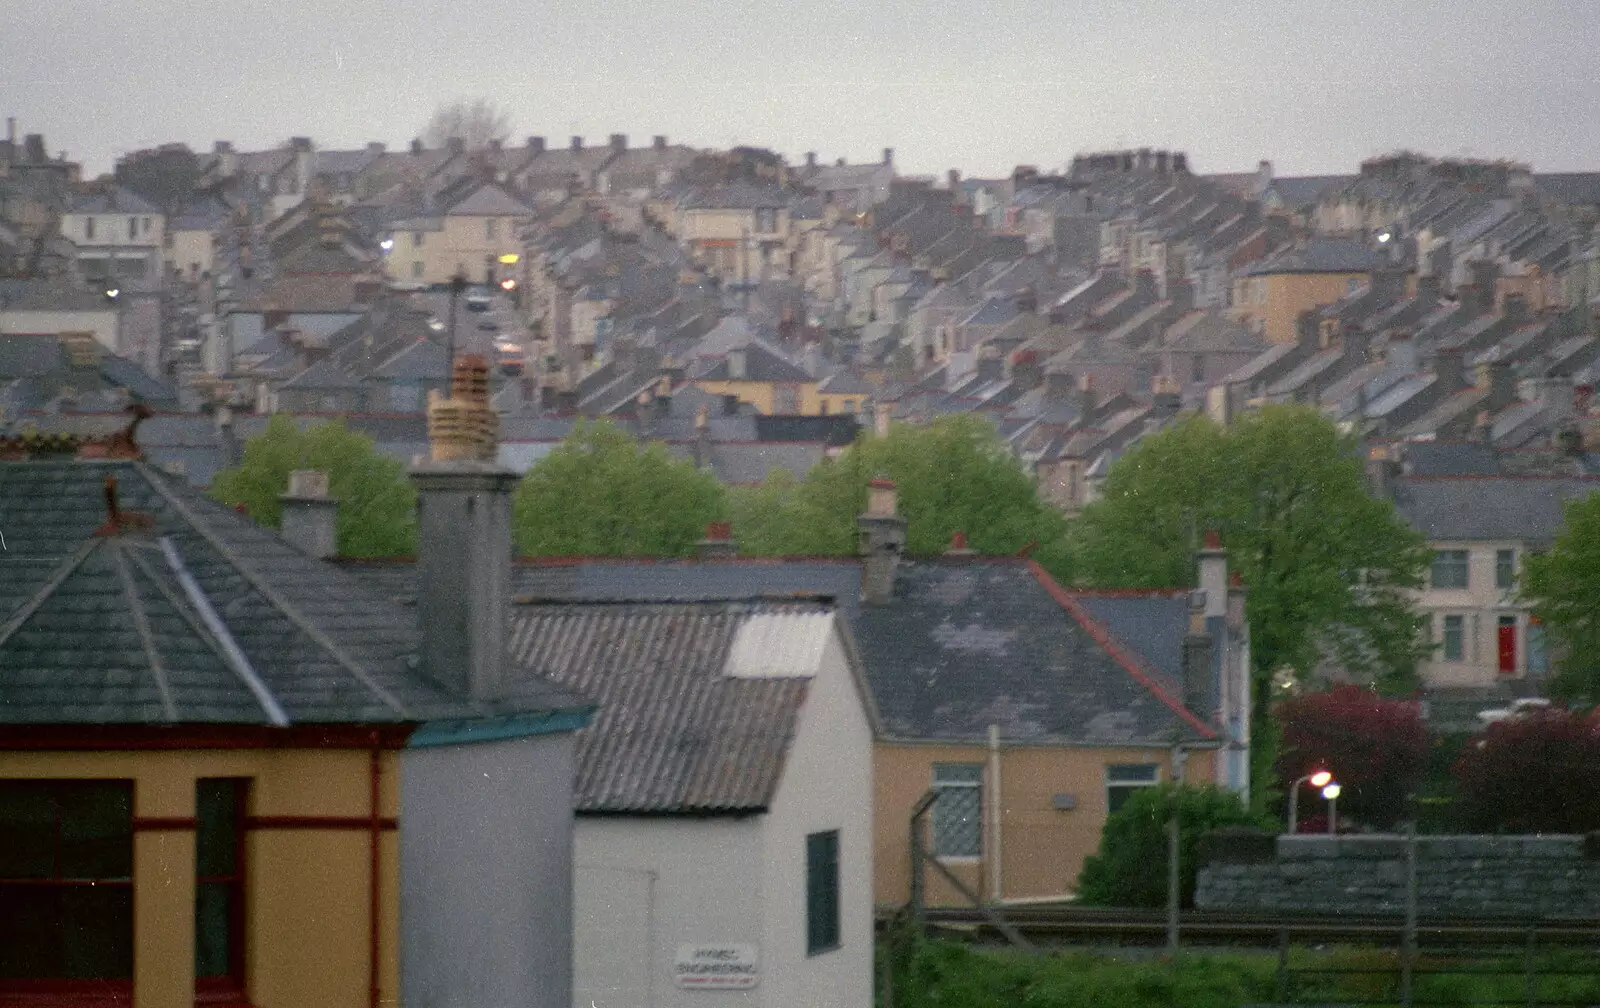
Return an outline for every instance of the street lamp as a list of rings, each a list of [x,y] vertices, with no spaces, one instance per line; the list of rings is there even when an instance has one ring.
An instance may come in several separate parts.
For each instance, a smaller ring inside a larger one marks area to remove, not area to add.
[[[1289,798],[1288,819],[1288,833],[1292,835],[1296,833],[1298,813],[1298,792],[1301,785],[1309,782],[1315,787],[1325,789],[1330,786],[1337,787],[1333,780],[1333,775],[1328,770],[1317,770],[1300,777],[1294,781],[1291,787]]]
[[[1336,782],[1327,784],[1322,790],[1322,796],[1329,802],[1328,829],[1328,834],[1337,834],[1337,801],[1342,789]]]

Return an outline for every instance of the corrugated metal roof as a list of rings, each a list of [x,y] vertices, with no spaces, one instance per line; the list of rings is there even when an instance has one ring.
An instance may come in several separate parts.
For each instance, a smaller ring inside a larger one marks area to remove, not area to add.
[[[833,626],[834,607],[819,602],[739,602],[681,603],[561,603],[520,606],[513,617],[512,650],[515,663],[596,701],[600,713],[578,736],[575,806],[581,814],[727,814],[765,810],[773,799],[811,678]]]

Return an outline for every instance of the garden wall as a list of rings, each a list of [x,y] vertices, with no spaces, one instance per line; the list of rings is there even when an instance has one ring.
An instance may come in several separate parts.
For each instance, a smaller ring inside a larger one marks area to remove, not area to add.
[[[1285,836],[1230,831],[1209,834],[1201,840],[1195,902],[1198,909],[1284,911],[1330,914],[1400,914],[1405,909],[1405,837],[1389,835],[1329,836]],[[1425,836],[1417,838],[1418,914],[1427,917],[1600,918],[1600,833],[1586,836]]]

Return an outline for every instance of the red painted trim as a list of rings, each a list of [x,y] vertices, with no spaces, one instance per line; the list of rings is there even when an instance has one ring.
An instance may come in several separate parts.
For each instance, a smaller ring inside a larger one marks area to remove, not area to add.
[[[133,1002],[133,980],[16,980],[0,981],[0,1008],[130,1008]]]
[[[1027,565],[1041,585],[1080,625],[1135,681],[1208,739],[1218,738],[1218,732],[1159,686],[1139,656],[1123,647],[1115,638],[1107,627],[1092,615],[1077,598],[1063,588],[1036,561],[1026,560]]]
[[[133,817],[132,822],[132,828],[134,832],[155,831],[194,831],[198,825],[196,817]]]
[[[372,820],[367,816],[284,816],[248,816],[244,822],[245,829],[254,831],[267,830],[366,830],[371,828]],[[398,819],[390,817],[378,819],[378,827],[383,830],[394,830],[398,828]]]
[[[334,749],[366,749],[372,745],[372,732],[377,731],[382,749],[401,749],[415,726],[408,723],[375,727],[368,725],[307,725],[284,728],[248,725],[8,725],[0,733],[0,751],[149,751],[215,749],[225,750],[293,748]]]

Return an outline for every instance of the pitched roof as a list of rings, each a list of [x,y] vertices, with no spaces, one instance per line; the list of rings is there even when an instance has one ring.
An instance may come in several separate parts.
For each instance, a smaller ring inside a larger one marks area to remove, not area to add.
[[[406,612],[331,565],[311,559],[245,517],[160,474],[142,461],[0,461],[0,523],[10,548],[0,553],[0,724],[138,724],[213,723],[255,725],[418,722],[536,711],[582,711],[586,702],[530,676],[517,697],[492,704],[466,701],[411,668],[417,628]],[[108,518],[102,483],[115,477],[120,511],[150,516],[149,532],[96,533]]]
[[[1365,273],[1380,268],[1385,262],[1382,256],[1357,242],[1344,239],[1313,237],[1307,240],[1303,248],[1288,248],[1246,269],[1243,274],[1255,276],[1288,273]]]
[[[162,213],[159,208],[133,191],[123,186],[116,186],[81,195],[72,201],[67,212],[77,214],[108,214],[115,213],[156,215]]]
[[[816,380],[802,368],[786,360],[759,342],[753,341],[743,346],[730,348],[727,354],[740,350],[746,354],[745,377],[735,378],[730,375],[728,354],[716,358],[707,356],[698,358],[691,372],[691,378],[696,380],[801,383],[812,382]]]
[[[1562,477],[1469,477],[1401,480],[1397,485],[1396,505],[1401,514],[1430,541],[1524,541],[1547,544],[1564,529],[1563,505],[1566,501],[1581,498],[1600,490],[1600,480]]]
[[[515,660],[562,686],[594,698],[600,708],[595,720],[578,734],[575,804],[579,813],[719,814],[764,811],[774,799],[808,689],[835,628],[833,606],[816,602],[752,602],[547,604],[520,606],[513,617],[512,652]]]
[[[863,607],[855,632],[886,735],[903,740],[970,742],[985,739],[990,725],[998,725],[1005,739],[1024,742],[1113,745],[1170,744],[1182,734],[1212,735],[1212,730],[1174,699],[1177,684],[1155,662],[1123,641],[1079,598],[1057,586],[1038,566],[1019,560],[937,559],[901,563],[890,605]]]
[[[496,183],[485,183],[472,190],[444,211],[450,216],[503,216],[522,217],[531,216],[532,209]]]

